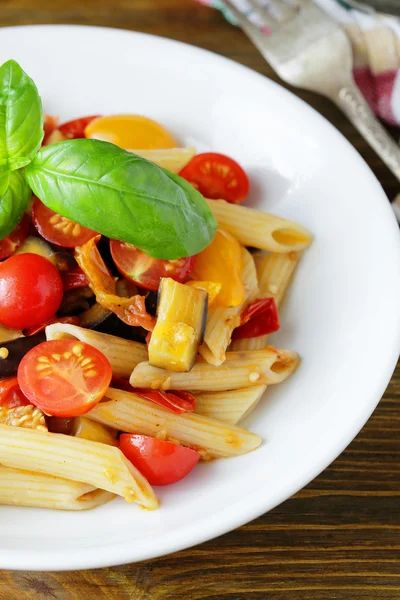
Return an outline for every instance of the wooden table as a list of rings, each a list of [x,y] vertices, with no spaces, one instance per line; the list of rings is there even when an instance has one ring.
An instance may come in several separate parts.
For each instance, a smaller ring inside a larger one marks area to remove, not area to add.
[[[24,600],[54,598],[58,600],[226,600],[400,600],[400,368],[399,366],[381,403],[363,430],[344,453],[323,473],[306,488],[274,510],[244,527],[195,548],[158,559],[116,568],[55,574],[14,572],[0,572],[0,600]],[[0,4],[0,25],[39,23],[75,23],[125,28],[152,33],[191,43],[227,56],[273,79],[278,79],[241,31],[231,26],[215,11],[197,5],[191,0],[3,0]],[[342,114],[326,100],[309,92],[295,92],[323,114],[349,139],[368,162],[391,198],[400,190],[398,184]]]

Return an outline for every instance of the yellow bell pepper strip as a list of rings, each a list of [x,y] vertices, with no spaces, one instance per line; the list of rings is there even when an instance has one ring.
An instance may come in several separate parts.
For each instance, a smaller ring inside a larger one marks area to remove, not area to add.
[[[194,267],[191,273],[191,277],[195,280],[218,282],[221,284],[221,289],[214,301],[215,305],[226,307],[233,307],[241,305],[245,298],[245,288],[241,277],[242,265],[241,245],[232,235],[220,229],[218,229],[212,242],[202,251],[197,256]]]
[[[214,302],[220,291],[222,287],[222,284],[217,282],[207,281],[190,280],[186,282],[185,286],[186,285],[200,289],[207,292],[208,296],[208,306],[210,307]]]

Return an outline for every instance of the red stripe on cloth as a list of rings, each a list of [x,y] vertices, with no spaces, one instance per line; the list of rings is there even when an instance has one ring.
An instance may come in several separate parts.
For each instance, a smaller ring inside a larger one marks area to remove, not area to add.
[[[378,108],[374,78],[368,66],[367,66],[354,69],[353,73],[355,81],[358,87],[364,96],[368,103],[371,109],[376,113]]]
[[[383,120],[392,125],[398,125],[394,113],[392,105],[393,93],[397,71],[389,71],[375,75],[370,71],[369,67],[361,67],[354,69],[353,74],[357,85],[375,114]]]
[[[375,85],[377,101],[377,113],[380,118],[392,125],[397,125],[396,119],[392,107],[392,100],[394,87],[397,71],[389,71],[391,72],[380,73],[375,76]]]

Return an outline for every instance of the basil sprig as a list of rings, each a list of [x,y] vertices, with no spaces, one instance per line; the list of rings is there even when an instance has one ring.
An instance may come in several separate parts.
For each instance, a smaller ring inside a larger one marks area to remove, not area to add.
[[[9,234],[21,218],[29,200],[31,189],[45,205],[61,215],[112,238],[131,243],[153,257],[165,259],[174,259],[198,253],[210,243],[216,231],[216,221],[202,195],[180,177],[144,159],[107,142],[89,139],[69,140],[39,149],[43,138],[43,115],[40,97],[34,83],[15,61],[10,60],[0,67],[0,240]]]
[[[8,235],[21,220],[32,193],[24,175],[23,170],[12,171],[12,172],[0,175],[0,240]]]
[[[28,76],[14,60],[9,60],[0,67],[0,170],[4,172],[18,169],[28,164],[40,147],[43,137],[43,114],[41,100],[35,84],[32,79]]]

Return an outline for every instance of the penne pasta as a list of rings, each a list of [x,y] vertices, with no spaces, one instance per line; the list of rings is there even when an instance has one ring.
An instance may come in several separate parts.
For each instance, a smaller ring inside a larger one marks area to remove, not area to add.
[[[61,434],[48,433],[31,430],[0,425],[0,464],[12,468],[26,470],[79,482],[124,497],[127,502],[135,502],[147,509],[154,509],[158,507],[158,502],[151,487],[147,481],[125,457],[118,448],[104,444]]]
[[[231,425],[194,413],[187,413],[177,414],[163,408],[150,401],[143,398],[134,393],[109,388],[105,397],[109,398],[109,402],[102,402],[88,413],[87,417],[106,425],[112,425],[126,432],[160,437],[206,451],[207,456],[218,457],[226,457],[243,454],[251,451],[258,447],[262,440],[259,436],[242,428]]]
[[[296,252],[292,251],[288,253],[271,253],[267,254],[259,253],[254,255],[254,259],[257,272],[259,287],[259,298],[274,297],[278,308],[282,301],[301,256],[301,252]],[[231,345],[230,350],[235,351],[254,350],[258,350],[266,347],[268,343],[268,335],[249,338],[234,341]]]
[[[148,359],[148,354],[146,345],[138,342],[127,340],[111,335],[87,329],[73,325],[60,323],[56,323],[46,327],[46,336],[47,340],[65,339],[63,338],[76,339],[86,343],[96,348],[104,354],[109,360],[113,370],[114,375],[125,377],[129,377],[132,371],[138,363],[142,362]]]
[[[242,274],[242,278],[246,293],[244,302],[240,306],[228,308],[216,306],[211,306],[209,309],[203,344],[199,347],[199,352],[204,359],[209,363],[217,366],[222,364],[225,360],[226,350],[230,343],[233,330],[240,324],[240,315],[247,305],[257,297],[258,293],[258,285],[256,269],[252,255],[244,248],[242,248],[242,261],[243,267]]]
[[[265,384],[256,386],[228,391],[196,393],[196,413],[232,424],[236,424],[246,417],[257,405],[266,390]]]
[[[263,350],[244,352],[227,352],[225,363],[221,366],[210,365],[203,360],[197,361],[190,372],[180,373],[165,370],[153,367],[147,362],[140,363],[133,371],[129,382],[133,387],[144,388],[201,391],[219,391],[242,388],[254,385],[266,385],[279,383],[288,377],[295,370],[299,363],[299,357],[297,353],[287,350],[278,350],[271,346],[269,346]]]
[[[308,230],[299,224],[268,213],[236,204],[229,203],[222,200],[216,200],[206,199],[218,223],[219,227],[229,232],[243,245],[273,252],[285,252],[301,250],[309,246],[312,241],[312,235]]]
[[[129,150],[129,151],[154,163],[161,167],[169,170],[175,173],[179,173],[196,154],[196,149],[193,147],[187,147],[185,148],[152,149],[147,149]]]
[[[29,471],[8,468],[0,465],[0,505],[26,506],[64,510],[84,510],[94,508],[103,504],[114,498],[114,494],[91,486],[87,484],[63,479]]]

